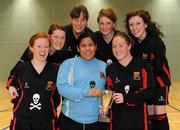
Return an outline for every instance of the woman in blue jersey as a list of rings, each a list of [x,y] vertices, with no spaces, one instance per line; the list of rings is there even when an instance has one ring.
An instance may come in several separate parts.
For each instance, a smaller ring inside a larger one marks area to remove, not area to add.
[[[101,129],[99,123],[97,122],[98,120],[99,110],[99,106],[101,102],[100,97],[99,99],[100,92],[105,86],[105,71],[106,65],[104,62],[99,60],[95,58],[94,57],[97,47],[97,45],[94,38],[92,34],[86,32],[81,34],[78,38],[78,44],[77,48],[79,53],[80,53],[80,56],[72,58],[67,60],[62,63],[58,73],[57,80],[57,85],[59,93],[64,97],[62,111],[59,118],[59,122],[60,124],[61,130],[99,130]]]

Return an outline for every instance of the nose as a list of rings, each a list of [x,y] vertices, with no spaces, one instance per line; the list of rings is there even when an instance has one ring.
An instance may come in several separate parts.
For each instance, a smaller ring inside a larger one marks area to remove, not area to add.
[[[82,21],[80,20],[77,21],[78,25],[81,25]]]
[[[133,30],[134,30],[138,27],[136,25],[133,25]]]
[[[102,28],[105,29],[106,28],[106,24],[102,24]]]
[[[86,45],[85,50],[89,50],[89,46],[87,46]]]
[[[42,46],[41,51],[45,51],[43,52],[47,51],[48,48],[47,47],[43,47]]]
[[[58,38],[57,42],[58,40],[58,43],[61,43],[62,39],[61,41],[61,38]]]

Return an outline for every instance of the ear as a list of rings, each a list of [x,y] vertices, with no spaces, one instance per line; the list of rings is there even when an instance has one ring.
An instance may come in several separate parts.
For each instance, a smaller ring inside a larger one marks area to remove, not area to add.
[[[97,50],[97,44],[95,44],[95,50]]]
[[[72,18],[70,16],[69,19],[70,25],[72,22]]]
[[[145,30],[147,28],[147,24],[145,22]]]
[[[80,50],[78,46],[77,47],[77,51],[80,52]]]
[[[29,48],[32,53],[33,51],[33,49],[30,45]]]
[[[115,28],[117,23],[116,22],[113,24],[113,28]]]
[[[130,50],[132,46],[132,44],[129,44],[128,49]]]

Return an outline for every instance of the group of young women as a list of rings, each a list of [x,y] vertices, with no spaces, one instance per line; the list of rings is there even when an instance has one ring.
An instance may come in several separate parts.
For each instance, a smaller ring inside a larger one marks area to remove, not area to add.
[[[48,33],[40,32],[35,34],[30,38],[29,45],[17,64],[12,70],[8,79],[7,86],[14,105],[13,110],[13,118],[9,129],[16,130],[20,130],[24,129],[29,130],[52,130],[56,129],[67,130],[100,130],[104,129],[102,125],[98,120],[98,115],[105,110],[100,106],[101,102],[101,90],[106,89],[114,90],[112,107],[110,110],[110,129],[115,130],[119,129],[128,130],[132,129],[137,130],[169,130],[169,126],[166,111],[166,106],[168,103],[168,94],[171,83],[170,73],[166,56],[166,49],[161,37],[163,34],[160,30],[159,25],[151,20],[151,16],[147,11],[139,9],[128,12],[125,21],[128,33],[116,30],[117,17],[112,8],[104,8],[99,11],[97,20],[100,30],[94,33],[87,25],[89,15],[86,7],[82,5],[73,8],[70,14],[70,24],[64,27],[57,24],[52,24],[49,29]],[[57,108],[60,103],[60,94],[63,98],[62,103],[62,112],[57,117]]]

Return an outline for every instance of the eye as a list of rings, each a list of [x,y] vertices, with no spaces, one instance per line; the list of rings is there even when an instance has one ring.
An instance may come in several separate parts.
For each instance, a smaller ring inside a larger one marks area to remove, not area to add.
[[[58,36],[54,36],[56,38],[60,38]]]
[[[85,44],[81,44],[80,47],[86,47],[86,45]]]
[[[94,44],[90,44],[89,47],[94,47]]]
[[[48,47],[50,46],[45,46],[46,49],[50,48]]]
[[[129,24],[130,27],[134,25],[133,24]]]
[[[141,22],[137,22],[136,25],[142,24],[141,23]]]

